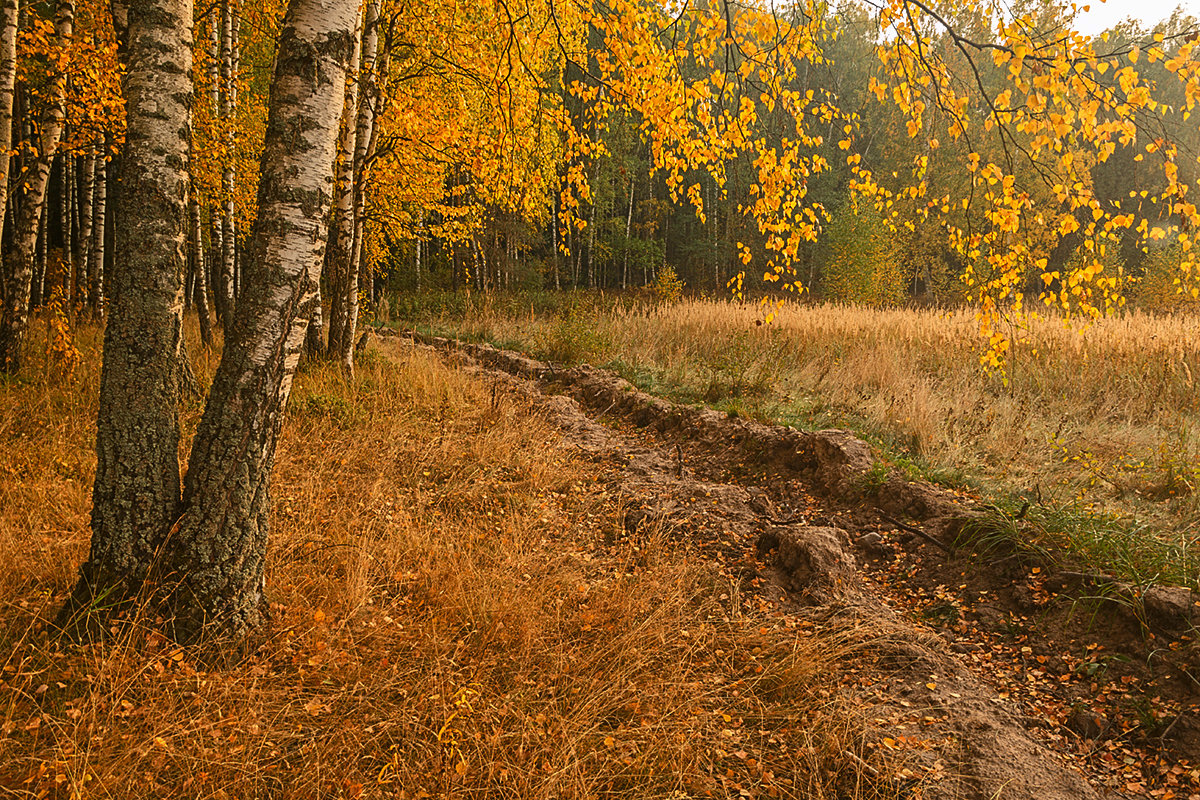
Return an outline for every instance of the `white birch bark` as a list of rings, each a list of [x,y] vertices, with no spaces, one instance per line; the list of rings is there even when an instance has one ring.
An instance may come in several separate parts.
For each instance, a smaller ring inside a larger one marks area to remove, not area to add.
[[[17,0],[1,0],[0,5],[0,147],[4,147],[4,155],[0,159],[0,212],[8,209],[10,165],[11,161],[7,154],[12,148],[13,130],[13,113],[17,64],[17,38],[19,11]],[[0,238],[4,232],[4,214],[0,213]]]
[[[193,300],[198,316],[201,340],[205,347],[211,347],[212,343],[211,321],[208,305],[207,266],[205,262],[205,254],[202,239],[202,222],[200,204],[192,196],[189,200],[189,246],[195,277],[193,292]]]
[[[77,268],[81,289],[79,298],[81,303],[89,302],[93,291],[90,279],[89,260],[92,237],[95,163],[96,157],[94,148],[89,147],[87,154],[80,162],[78,205],[78,246],[79,256]]]
[[[234,192],[235,182],[234,160],[236,116],[235,28],[236,11],[235,0],[223,0],[221,8],[222,18],[220,76],[221,90],[220,112],[224,127],[224,138],[225,150],[222,174],[223,214],[222,224],[221,281],[222,302],[225,307],[223,321],[227,329],[235,313],[236,296],[235,291],[235,265],[236,229]]]
[[[60,153],[59,162],[60,235],[63,247],[61,253],[63,271],[62,278],[62,295],[68,307],[74,303],[75,255],[75,242],[73,234],[73,222],[74,178],[73,174],[74,158],[68,153]]]
[[[341,249],[343,241],[339,235],[339,256],[347,257],[345,263],[337,269],[344,280],[340,287],[342,296],[332,299],[342,305],[344,315],[336,344],[331,340],[330,353],[338,359],[346,376],[352,376],[356,330],[359,307],[358,303],[365,202],[365,171],[372,155],[375,141],[375,123],[380,87],[377,65],[379,46],[380,0],[367,0],[364,16],[360,66],[359,73],[360,93],[355,124],[353,165],[351,171],[352,205],[350,231],[350,238],[344,253]]]
[[[336,197],[334,212],[334,229],[330,242],[331,252],[328,259],[327,282],[330,297],[329,340],[328,349],[330,353],[341,353],[343,340],[347,335],[346,330],[348,310],[345,285],[352,256],[354,229],[354,156],[359,97],[359,69],[361,65],[363,29],[360,11],[357,23],[351,64],[355,74],[348,75],[346,84],[338,145]]]
[[[269,480],[280,428],[317,290],[333,191],[333,168],[345,75],[354,44],[355,0],[291,0],[281,33],[269,106],[258,196],[259,209],[245,259],[245,277],[231,330],[191,452],[185,486],[185,512],[167,546],[168,569],[179,581],[172,599],[175,635],[184,641],[208,636],[241,638],[266,621],[262,594],[269,502]]]
[[[105,151],[103,149],[94,163],[94,182],[92,236],[92,242],[89,249],[89,281],[90,289],[89,302],[93,316],[98,318],[102,315],[105,302],[104,271],[106,231],[108,222],[107,216],[107,164]]]

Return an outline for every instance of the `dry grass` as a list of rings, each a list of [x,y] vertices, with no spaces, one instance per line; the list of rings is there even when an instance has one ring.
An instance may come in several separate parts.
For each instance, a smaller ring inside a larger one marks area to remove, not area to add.
[[[833,305],[787,305],[771,325],[762,325],[758,306],[709,301],[689,301],[662,307],[583,306],[572,313],[553,315],[499,313],[485,303],[468,315],[437,320],[434,327],[504,343],[520,344],[552,359],[608,363],[648,390],[801,427],[851,426],[883,446],[895,464],[947,482],[980,486],[990,494],[1026,497],[1058,511],[1067,509],[1110,527],[1111,518],[1137,519],[1162,545],[1167,557],[1131,567],[1150,580],[1159,568],[1193,582],[1200,557],[1200,392],[1200,320],[1193,316],[1158,317],[1139,314],[1102,321],[1080,331],[1051,318],[1010,326],[1015,345],[1006,376],[984,373],[980,367],[981,336],[970,311],[875,310]]]
[[[398,347],[365,360],[353,387],[320,365],[298,378],[275,472],[273,530],[267,581],[274,617],[271,640],[245,662],[225,671],[207,671],[155,633],[152,620],[135,620],[102,645],[64,652],[43,632],[87,548],[99,336],[86,328],[78,334],[83,363],[70,380],[35,361],[27,381],[0,387],[0,580],[0,797],[231,798],[401,797],[614,798],[717,796],[848,797],[878,795],[844,751],[863,752],[863,732],[838,696],[835,649],[756,596],[743,596],[719,567],[655,538],[605,545],[605,533],[619,529],[620,513],[594,465],[574,460],[549,427],[503,391],[447,368],[429,354]],[[211,375],[214,359],[193,343],[198,375]],[[185,400],[185,431],[194,430],[201,404]]]

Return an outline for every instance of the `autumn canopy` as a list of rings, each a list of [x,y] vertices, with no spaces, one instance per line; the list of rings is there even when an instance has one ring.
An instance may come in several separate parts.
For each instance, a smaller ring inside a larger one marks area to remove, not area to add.
[[[1122,306],[1149,263],[1175,294],[1193,295],[1197,129],[1190,116],[1200,92],[1193,25],[1177,16],[1146,32],[1131,24],[1095,37],[1073,31],[1074,8],[1054,3],[940,5],[900,0],[879,5],[724,3],[434,3],[419,10],[376,0],[359,10],[356,62],[346,88],[338,164],[339,193],[323,282],[332,348],[349,364],[360,287],[372,298],[377,276],[399,286],[439,280],[484,288],[510,282],[626,286],[651,279],[676,227],[710,243],[670,259],[691,262],[713,288],[757,289],[761,282],[811,289],[813,245],[841,214],[869,216],[897,242],[906,262],[893,282],[931,292],[949,282],[981,307],[984,322],[1038,300],[1073,313],[1106,314]],[[124,119],[114,20],[103,3],[86,0],[48,13],[31,6],[7,32],[15,34],[13,209],[5,234],[15,242],[5,285],[4,348],[22,337],[22,310],[54,300],[103,305],[105,164],[122,152]],[[197,252],[205,252],[204,299],[223,320],[239,289],[238,258],[253,222],[270,75],[284,4],[227,1],[194,10],[191,194]],[[536,275],[512,266],[536,262]]]

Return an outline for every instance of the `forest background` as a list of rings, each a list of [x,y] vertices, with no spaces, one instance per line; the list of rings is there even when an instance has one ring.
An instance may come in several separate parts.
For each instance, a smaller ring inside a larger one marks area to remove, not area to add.
[[[347,87],[339,172],[341,186],[324,284],[334,350],[347,350],[342,322],[361,293],[371,309],[382,297],[426,289],[632,288],[671,279],[718,297],[736,286],[777,292],[783,285],[824,299],[872,304],[958,304],[988,296],[1007,304],[1050,295],[1065,311],[1111,307],[1119,296],[1146,310],[1172,310],[1194,301],[1179,279],[1191,271],[1186,215],[1166,198],[1195,173],[1196,125],[1185,122],[1194,96],[1186,81],[1194,20],[1178,12],[1145,31],[1128,21],[1089,43],[1098,92],[1116,90],[1118,103],[1106,112],[1147,127],[1141,138],[1115,129],[1100,132],[1112,150],[1094,147],[1068,110],[1042,98],[1033,83],[1005,119],[995,98],[1011,101],[1012,59],[958,50],[956,39],[986,41],[997,23],[988,7],[967,5],[939,24],[926,17],[921,32],[942,73],[933,84],[909,79],[905,36],[888,37],[866,5],[795,7],[751,35],[804,38],[790,66],[720,93],[705,89],[717,59],[707,5],[688,11],[668,26],[676,73],[660,89],[681,108],[678,118],[647,101],[630,102],[638,82],[591,52],[618,24],[540,9],[469,10],[452,4],[418,15],[369,4],[358,78]],[[15,264],[4,284],[10,310],[60,299],[64,310],[103,307],[103,268],[111,266],[111,164],[124,136],[116,42],[105,8],[81,3],[69,38],[55,37],[51,13],[29,5],[15,29],[14,161],[5,250],[28,252],[29,289]],[[239,292],[239,262],[254,217],[267,85],[283,8],[266,2],[242,9],[228,3],[197,10],[191,225],[194,231],[186,297],[223,318]],[[998,228],[995,202],[965,199],[989,181],[988,164],[1013,181],[1029,213],[1011,264],[953,234]],[[1027,3],[1007,11],[1034,48],[1032,67],[1062,44],[1072,11],[1060,3]],[[705,152],[705,136],[735,123],[744,136],[725,152]],[[1051,156],[1032,121],[1043,118],[1073,143]],[[977,95],[960,114],[937,81]],[[796,108],[776,108],[766,98],[778,91],[801,99]],[[27,184],[32,168],[44,169],[42,197]],[[23,223],[19,213],[27,198],[37,207]],[[60,142],[50,142],[51,124],[60,115]]]

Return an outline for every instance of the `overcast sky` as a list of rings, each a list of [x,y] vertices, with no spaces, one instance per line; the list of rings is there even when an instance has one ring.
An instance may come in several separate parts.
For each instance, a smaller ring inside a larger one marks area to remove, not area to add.
[[[1110,0],[1103,2],[1096,0],[1077,0],[1080,6],[1090,3],[1091,9],[1077,18],[1077,28],[1083,33],[1098,33],[1129,17],[1140,20],[1150,27],[1156,22],[1168,17],[1177,6],[1182,7],[1185,13],[1200,18],[1200,0]]]

